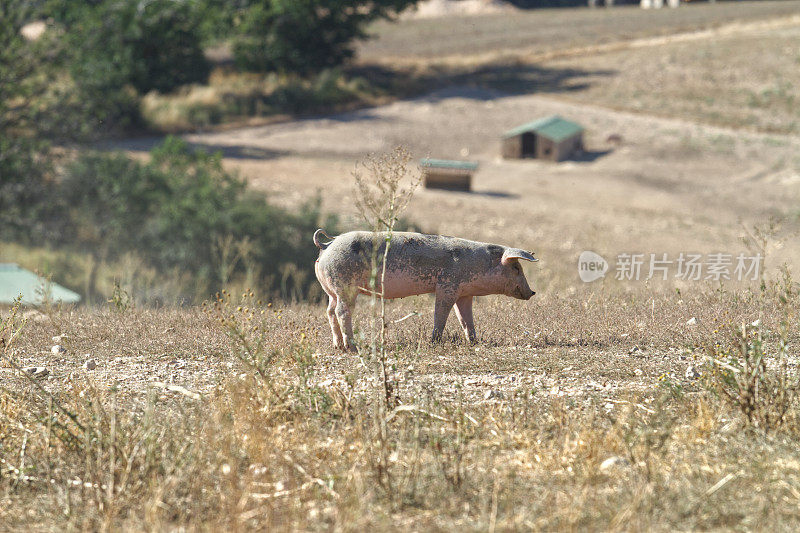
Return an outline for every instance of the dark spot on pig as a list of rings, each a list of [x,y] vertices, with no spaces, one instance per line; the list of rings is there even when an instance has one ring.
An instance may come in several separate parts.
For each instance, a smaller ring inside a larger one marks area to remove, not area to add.
[[[350,245],[350,250],[354,255],[361,256],[370,256],[372,249],[372,243],[368,241],[353,240]]]
[[[502,258],[504,251],[503,247],[496,245],[489,245],[488,248],[489,253],[493,262],[499,262]]]

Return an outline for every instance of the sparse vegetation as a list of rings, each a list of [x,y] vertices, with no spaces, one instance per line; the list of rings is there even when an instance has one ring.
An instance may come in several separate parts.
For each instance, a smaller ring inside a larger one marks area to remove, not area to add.
[[[474,348],[462,343],[434,346],[427,343],[427,329],[388,320],[387,357],[395,372],[398,407],[385,415],[385,455],[374,438],[370,389],[376,385],[355,358],[329,354],[321,308],[305,305],[259,305],[248,292],[244,302],[227,294],[209,316],[194,310],[79,311],[63,324],[69,353],[91,352],[99,367],[92,373],[73,370],[74,359],[43,361],[38,354],[53,333],[50,323],[30,320],[4,352],[4,380],[0,395],[0,518],[8,527],[145,528],[384,528],[406,526],[417,528],[662,528],[678,529],[795,527],[797,520],[795,494],[798,490],[796,402],[789,407],[787,422],[769,432],[748,428],[745,414],[696,380],[684,377],[683,343],[706,336],[683,324],[689,314],[712,326],[712,317],[750,323],[761,313],[765,330],[778,331],[781,320],[774,293],[701,291],[657,299],[660,312],[650,321],[651,295],[608,296],[605,303],[550,299],[523,313],[511,314],[503,299],[490,299],[484,309],[487,343]],[[272,357],[265,375],[238,357],[243,344],[229,332],[262,339],[261,352]],[[10,357],[20,366],[43,362],[53,375],[37,385],[7,366]],[[799,340],[796,320],[787,330],[786,347],[793,362]],[[667,372],[685,391],[678,397],[657,384]],[[389,306],[388,318],[406,315],[415,305],[404,301]],[[142,381],[132,375],[138,358],[148,361]],[[519,333],[534,319],[546,336]],[[616,309],[614,322],[604,320],[603,305]],[[191,371],[176,370],[172,359],[180,357]],[[214,377],[198,369],[216,368]]]
[[[347,75],[338,69],[325,70],[313,76],[279,75],[275,73],[263,75],[237,73],[219,69],[210,78],[208,85],[191,85],[171,94],[149,93],[143,97],[141,107],[143,118],[152,127],[164,132],[175,132],[208,128],[222,124],[233,124],[237,122],[248,122],[259,118],[263,120],[292,114],[305,115],[315,113],[340,111],[377,102],[382,92],[363,77]]]
[[[369,158],[359,164],[353,174],[355,182],[355,203],[361,217],[375,235],[375,241],[372,246],[371,267],[369,284],[372,318],[367,365],[374,369],[376,378],[382,385],[382,415],[395,404],[392,381],[386,358],[386,301],[383,290],[386,274],[386,262],[392,243],[393,234],[400,218],[408,206],[415,191],[421,181],[421,171],[411,169],[411,153],[399,146],[392,153]],[[385,235],[383,239],[378,236]]]

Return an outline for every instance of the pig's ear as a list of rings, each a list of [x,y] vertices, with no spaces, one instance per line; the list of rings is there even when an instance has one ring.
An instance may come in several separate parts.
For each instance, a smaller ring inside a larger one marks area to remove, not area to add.
[[[510,265],[512,261],[521,259],[533,262],[539,261],[532,255],[534,254],[520,249],[506,248],[503,254],[501,261],[502,265]]]

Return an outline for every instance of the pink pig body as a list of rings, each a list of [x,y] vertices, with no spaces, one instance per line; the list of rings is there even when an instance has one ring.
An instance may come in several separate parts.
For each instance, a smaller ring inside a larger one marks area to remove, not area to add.
[[[386,261],[385,287],[382,296],[390,299],[429,293],[436,294],[434,318],[433,341],[440,340],[450,311],[454,308],[467,339],[473,343],[476,339],[472,310],[473,297],[491,294],[502,294],[526,300],[535,294],[529,287],[519,260],[536,261],[532,253],[523,250],[451,237],[396,231],[392,236]],[[350,232],[340,235],[325,244],[320,241],[320,235],[325,235],[324,230],[316,230],[314,241],[321,251],[315,266],[316,277],[329,297],[327,313],[332,332],[334,345],[339,349],[354,350],[351,314],[358,294],[369,294],[370,276],[373,258],[379,266],[376,292],[381,294],[380,279],[380,265],[383,259],[386,242],[386,233]]]

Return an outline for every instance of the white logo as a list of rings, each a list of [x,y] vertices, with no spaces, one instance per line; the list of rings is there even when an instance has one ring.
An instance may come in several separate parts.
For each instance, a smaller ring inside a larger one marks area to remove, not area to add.
[[[605,276],[605,273],[609,270],[609,266],[606,260],[601,256],[591,251],[585,251],[580,254],[578,262],[578,270],[580,278],[583,282],[592,282]]]

